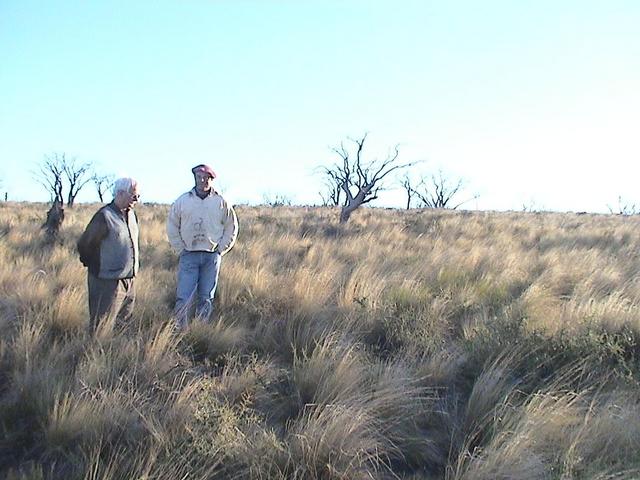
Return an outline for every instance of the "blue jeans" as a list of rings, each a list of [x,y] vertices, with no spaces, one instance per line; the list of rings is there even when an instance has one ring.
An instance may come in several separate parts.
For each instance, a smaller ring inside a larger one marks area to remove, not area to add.
[[[195,299],[196,301],[196,316],[204,322],[208,322],[213,309],[213,300],[218,280],[221,261],[221,255],[217,252],[189,251],[185,250],[180,254],[177,281],[177,295],[174,313],[178,328],[185,328],[188,323],[189,312]]]

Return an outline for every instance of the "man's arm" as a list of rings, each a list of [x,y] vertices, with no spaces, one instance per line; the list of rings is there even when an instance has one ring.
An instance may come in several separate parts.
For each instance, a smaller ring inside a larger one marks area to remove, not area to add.
[[[181,217],[180,212],[180,206],[177,200],[171,207],[167,219],[166,229],[169,242],[173,250],[177,253],[182,252],[186,247],[180,234]]]
[[[224,201],[225,214],[223,224],[223,234],[217,246],[217,250],[222,254],[227,253],[234,245],[237,237],[238,229],[238,224],[237,217],[233,208]]]
[[[77,250],[80,256],[80,260],[84,266],[88,267],[92,273],[98,273],[100,266],[100,262],[99,251],[102,240],[107,236],[108,230],[106,222],[102,214],[99,210],[92,218],[77,243]]]

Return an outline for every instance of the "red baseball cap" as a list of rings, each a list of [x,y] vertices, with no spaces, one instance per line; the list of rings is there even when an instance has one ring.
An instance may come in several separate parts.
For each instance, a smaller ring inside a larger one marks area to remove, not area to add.
[[[204,164],[200,164],[192,168],[192,172],[194,175],[199,172],[200,173],[207,173],[210,177],[214,179],[216,178],[216,174],[210,166]]]

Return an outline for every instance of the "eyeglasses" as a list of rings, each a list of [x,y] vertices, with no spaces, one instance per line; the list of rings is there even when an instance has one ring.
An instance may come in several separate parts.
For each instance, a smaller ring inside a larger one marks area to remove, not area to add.
[[[118,195],[123,195],[128,197],[133,201],[137,201],[140,199],[140,195],[139,193],[133,194],[126,190],[120,190],[115,194]]]
[[[207,173],[201,173],[199,172],[195,174],[195,175],[198,180],[213,180],[213,177]]]

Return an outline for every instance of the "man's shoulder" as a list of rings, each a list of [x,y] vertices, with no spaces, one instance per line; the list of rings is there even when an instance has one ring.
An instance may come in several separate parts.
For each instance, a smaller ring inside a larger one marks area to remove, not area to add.
[[[211,196],[211,198],[213,198],[224,203],[228,202],[227,201],[225,197],[222,193],[216,191],[215,190]]]
[[[189,190],[180,195],[173,203],[174,204],[190,199],[193,195],[193,190]]]
[[[102,206],[93,214],[92,220],[99,219],[104,219],[105,214],[107,213],[110,207],[110,204],[106,204]]]

